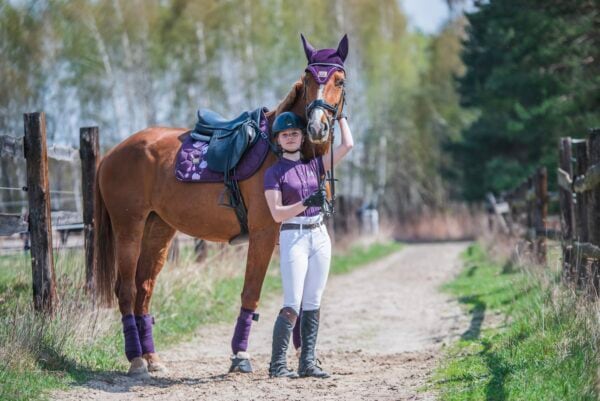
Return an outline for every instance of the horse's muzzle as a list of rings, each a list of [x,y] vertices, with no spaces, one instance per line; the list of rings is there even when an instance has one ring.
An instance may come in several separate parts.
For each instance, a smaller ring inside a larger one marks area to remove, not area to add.
[[[317,121],[309,123],[307,127],[307,131],[310,141],[314,143],[321,143],[326,142],[329,130],[329,125],[325,122]]]

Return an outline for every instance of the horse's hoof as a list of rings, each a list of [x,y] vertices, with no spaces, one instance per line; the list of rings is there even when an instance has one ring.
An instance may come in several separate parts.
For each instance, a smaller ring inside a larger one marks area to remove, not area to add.
[[[231,357],[231,366],[229,370],[229,373],[239,372],[244,373],[252,373],[253,371],[250,361],[248,353],[244,352],[239,352]]]
[[[156,353],[153,353],[149,354],[144,354],[143,357],[147,362],[148,366],[148,370],[149,372],[153,372],[166,373],[168,369],[166,367],[160,360],[160,359]]]
[[[160,362],[153,362],[148,364],[148,371],[150,372],[163,373],[167,373],[168,371],[167,367],[162,363]]]
[[[136,378],[145,378],[150,377],[148,371],[148,363],[144,358],[140,357],[135,357],[131,362],[129,370],[127,374],[129,377]]]

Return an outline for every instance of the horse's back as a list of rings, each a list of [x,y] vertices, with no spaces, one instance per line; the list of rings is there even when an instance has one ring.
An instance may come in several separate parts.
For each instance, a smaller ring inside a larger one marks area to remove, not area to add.
[[[180,137],[190,130],[182,128],[156,127],[150,127],[135,133],[118,144],[108,152],[103,159],[103,163],[119,164],[124,159],[130,163],[132,156],[134,161],[142,162],[147,158],[154,158],[161,154],[175,153],[181,143]]]
[[[98,168],[98,180],[101,193],[111,214],[123,207],[133,207],[141,212],[145,212],[151,205],[151,196],[156,183],[157,173],[161,167],[172,165],[180,143],[180,136],[188,130],[180,128],[151,127],[138,132],[130,136],[110,150],[102,159]]]

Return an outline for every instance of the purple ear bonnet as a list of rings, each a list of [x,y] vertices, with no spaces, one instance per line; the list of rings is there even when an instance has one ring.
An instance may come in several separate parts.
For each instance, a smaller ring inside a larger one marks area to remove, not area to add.
[[[305,71],[311,73],[318,84],[321,85],[326,83],[334,72],[339,70],[344,71],[344,62],[348,53],[348,40],[347,35],[344,35],[339,44],[337,49],[326,49],[316,50],[301,33],[301,37],[305,53],[308,61],[308,65]]]

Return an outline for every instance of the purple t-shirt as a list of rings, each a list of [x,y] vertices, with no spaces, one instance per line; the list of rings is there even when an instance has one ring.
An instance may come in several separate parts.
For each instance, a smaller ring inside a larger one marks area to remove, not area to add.
[[[264,190],[279,190],[282,194],[282,205],[290,205],[296,203],[306,198],[318,189],[319,177],[325,174],[322,157],[319,157],[306,160],[293,161],[285,158],[280,158],[278,162],[266,170],[264,178]],[[317,216],[322,210],[318,207],[310,207],[297,216]]]

